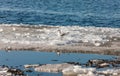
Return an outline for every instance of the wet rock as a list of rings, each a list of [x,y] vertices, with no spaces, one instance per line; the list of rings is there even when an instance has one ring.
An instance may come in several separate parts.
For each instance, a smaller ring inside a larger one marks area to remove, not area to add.
[[[9,68],[7,72],[12,74],[15,75],[20,75],[24,76],[24,72],[22,70],[18,69],[11,68],[10,70]]]
[[[76,65],[82,65],[78,62],[67,62],[65,63]]]
[[[99,64],[106,62],[105,60],[99,59],[93,59],[95,60],[90,60],[87,62],[87,66],[93,66],[91,67],[96,66]]]
[[[26,70],[26,72],[29,72],[30,73],[34,71],[30,70]]]
[[[120,60],[118,59],[114,59],[116,60],[111,60],[109,63],[114,67],[120,67]]]
[[[86,65],[92,67],[103,68],[113,66],[111,67],[116,67],[120,66],[120,60],[104,60],[100,59],[97,59],[93,60],[89,60]]]
[[[112,63],[116,64],[120,64],[120,60],[115,60],[111,61]]]

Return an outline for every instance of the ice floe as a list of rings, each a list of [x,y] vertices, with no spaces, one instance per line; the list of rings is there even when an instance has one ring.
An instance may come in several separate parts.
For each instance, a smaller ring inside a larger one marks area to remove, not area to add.
[[[120,66],[120,61],[119,59],[107,60],[100,59],[97,59],[93,60],[87,60],[89,61],[85,64],[81,64],[77,62],[69,62],[63,63],[53,64],[49,64],[37,65],[37,67],[36,64],[31,65],[27,65],[28,69],[29,68],[33,67],[34,68],[35,71],[40,72],[50,72],[55,73],[62,72],[63,74],[63,76],[119,76],[120,74],[120,68],[119,64]],[[118,64],[118,66],[114,66],[113,63],[116,64]],[[106,65],[110,65],[112,66],[107,66],[106,68]],[[88,63],[92,65],[87,65]],[[36,66],[35,67],[34,67],[32,66]],[[100,66],[102,67],[97,67]],[[26,68],[26,65],[25,66]]]
[[[7,47],[11,46],[11,50],[31,50],[29,49],[36,50],[43,50],[50,51],[48,50],[61,51],[78,51],[82,52],[88,51],[96,53],[113,54],[119,55],[120,54],[118,50],[120,50],[120,28],[116,28],[98,27],[91,27],[71,26],[58,26],[40,25],[35,25],[17,24],[0,24],[0,29],[4,30],[0,32],[0,45],[2,45],[0,48],[0,49],[9,50]],[[117,52],[114,52],[115,51]]]
[[[33,26],[21,24],[1,24],[0,27],[0,33],[1,31],[0,35],[1,41],[5,42],[5,43],[9,41],[29,41],[30,43],[36,41],[41,42],[39,43],[44,42],[45,42],[51,45],[73,45],[83,43],[89,43],[94,45],[95,46],[100,46],[106,43],[111,41],[111,39],[114,40],[118,40],[120,37],[120,28],[110,28],[104,27],[106,28],[100,27],[88,27],[72,26],[46,26],[45,24],[43,28],[43,25],[38,25],[40,26],[35,25]],[[31,28],[32,27],[34,28]]]
[[[99,69],[95,67],[84,67],[80,65],[76,65],[67,63],[62,63],[58,64],[46,64],[34,67],[35,71],[42,72],[50,72],[54,73],[61,72],[63,73],[63,76],[119,76],[120,74],[120,68],[119,67],[115,68],[117,67],[111,68],[105,68]]]

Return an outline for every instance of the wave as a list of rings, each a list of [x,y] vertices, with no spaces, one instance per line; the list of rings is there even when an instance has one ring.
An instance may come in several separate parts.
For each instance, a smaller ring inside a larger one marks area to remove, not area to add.
[[[8,11],[21,12],[28,12],[41,13],[46,14],[44,13],[49,14],[63,15],[74,15],[79,17],[88,16],[99,16],[107,18],[119,18],[120,13],[119,15],[119,13],[101,13],[89,12],[86,10],[87,11],[82,11],[78,12],[80,11],[76,12],[78,11],[74,12],[70,11],[72,12],[63,11],[65,12],[61,11],[47,10],[34,9],[28,8],[11,8],[5,7],[3,8],[4,7],[0,8],[0,11]],[[109,16],[110,15],[112,16]]]
[[[120,12],[119,8],[120,2],[119,0],[113,1],[114,0],[105,1],[101,0],[97,1],[91,0],[87,1],[79,0],[75,1],[65,0],[56,0],[51,1],[45,0],[35,0],[37,1],[29,0],[19,0],[21,1],[15,0],[10,0],[12,1],[4,0],[0,0],[0,23],[9,23],[13,24],[14,23],[19,24],[17,23],[30,24],[38,24],[55,25],[73,25],[90,26],[94,26],[111,27],[118,27],[120,28]]]
[[[90,26],[96,26],[100,27],[98,26],[105,27],[118,27],[119,29],[120,25],[119,26],[120,22],[120,18],[119,13],[104,13],[88,12],[87,10],[78,12],[74,12],[62,11],[46,10],[39,9],[23,8],[11,8],[5,7],[3,8],[4,7],[0,8],[0,23],[13,24],[13,23],[20,24],[18,23],[29,24],[33,24],[33,25],[35,24],[40,25],[38,24],[53,25],[65,25],[63,26],[69,25],[73,25]]]

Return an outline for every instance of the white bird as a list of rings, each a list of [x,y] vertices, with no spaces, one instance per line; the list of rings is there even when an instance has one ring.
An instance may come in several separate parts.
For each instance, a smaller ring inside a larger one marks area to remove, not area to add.
[[[0,32],[3,32],[3,29],[1,27]]]
[[[14,31],[16,31],[16,28],[14,27],[11,29]]]

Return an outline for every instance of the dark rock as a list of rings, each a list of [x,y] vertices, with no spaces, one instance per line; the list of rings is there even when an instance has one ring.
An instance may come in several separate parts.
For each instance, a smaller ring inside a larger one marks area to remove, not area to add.
[[[7,72],[11,73],[15,75],[20,75],[24,76],[24,72],[22,70],[18,69],[10,68]]]
[[[94,65],[96,68],[97,65],[103,63],[107,61],[100,59],[96,59],[94,60],[89,60],[86,65],[89,66],[93,67]]]
[[[110,61],[110,62],[113,67],[117,67],[120,66],[120,60],[112,60],[114,61]]]
[[[26,72],[29,72],[30,73],[34,71],[30,70],[26,70]]]
[[[67,62],[65,63],[76,65],[82,65],[78,62]]]

